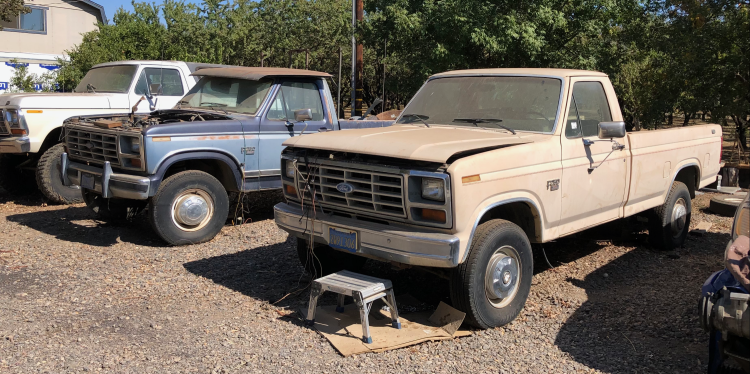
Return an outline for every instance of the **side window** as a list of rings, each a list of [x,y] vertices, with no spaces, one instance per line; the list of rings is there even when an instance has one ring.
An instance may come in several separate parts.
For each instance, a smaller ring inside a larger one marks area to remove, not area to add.
[[[312,113],[312,121],[319,121],[323,120],[323,108],[320,93],[316,84],[311,82],[286,82],[281,85],[281,88],[270,108],[268,114],[268,119],[294,121],[294,111],[302,109],[311,109]]]
[[[157,84],[161,83],[162,87],[159,95],[166,96],[178,96],[182,97],[184,93],[181,77],[179,71],[173,69],[153,68],[145,68],[141,74],[135,88],[135,93],[141,95],[145,95],[151,84]]]
[[[576,82],[573,87],[573,92],[570,104],[565,133],[568,138],[596,136],[598,133],[598,124],[601,122],[607,122],[612,120],[611,114],[606,96],[603,87],[600,82]]]

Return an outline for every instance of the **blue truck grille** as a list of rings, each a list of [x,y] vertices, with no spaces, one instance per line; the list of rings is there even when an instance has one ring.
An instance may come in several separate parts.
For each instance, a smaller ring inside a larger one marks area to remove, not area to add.
[[[77,128],[73,127],[68,127],[66,133],[66,141],[69,157],[82,160],[89,161],[100,164],[109,161],[113,167],[120,164],[117,149],[117,135]]]

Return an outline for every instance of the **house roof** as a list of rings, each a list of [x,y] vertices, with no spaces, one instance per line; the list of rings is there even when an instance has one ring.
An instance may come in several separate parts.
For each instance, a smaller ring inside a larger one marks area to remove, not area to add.
[[[195,71],[190,75],[197,76],[205,76],[231,78],[254,80],[259,80],[266,77],[278,77],[282,76],[291,77],[317,77],[326,78],[332,76],[327,73],[315,71],[299,69],[264,67],[222,67],[220,68],[206,68]]]
[[[567,69],[541,68],[495,68],[493,69],[480,69],[458,70],[445,72],[433,75],[434,78],[452,76],[489,75],[512,75],[535,76],[558,77],[587,76],[602,76],[606,77],[607,75],[601,72],[594,71]]]
[[[103,6],[93,1],[89,0],[79,0],[75,1],[78,2],[86,4],[96,9],[100,12],[101,16],[101,19],[103,24],[107,24],[108,22],[107,18],[106,17],[105,10]]]

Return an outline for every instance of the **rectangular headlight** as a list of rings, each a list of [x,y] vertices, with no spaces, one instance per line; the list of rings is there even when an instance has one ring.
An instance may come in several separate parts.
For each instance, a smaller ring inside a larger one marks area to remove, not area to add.
[[[9,126],[18,128],[20,125],[18,110],[14,109],[9,109],[5,111],[5,120]]]
[[[422,198],[430,200],[445,202],[445,187],[444,183],[442,179],[430,178],[422,178]]]
[[[295,170],[294,161],[292,160],[286,160],[285,165],[285,175],[287,178],[291,178],[293,179],[295,175]]]

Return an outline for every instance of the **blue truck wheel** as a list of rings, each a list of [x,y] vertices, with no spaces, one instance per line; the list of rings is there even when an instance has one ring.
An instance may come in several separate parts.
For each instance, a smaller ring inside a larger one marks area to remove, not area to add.
[[[189,170],[172,175],[163,182],[151,200],[149,207],[149,215],[151,224],[155,232],[168,243],[174,245],[196,244],[208,241],[215,237],[221,230],[226,220],[229,208],[229,202],[227,193],[222,184],[213,176],[205,172],[194,170]]]

